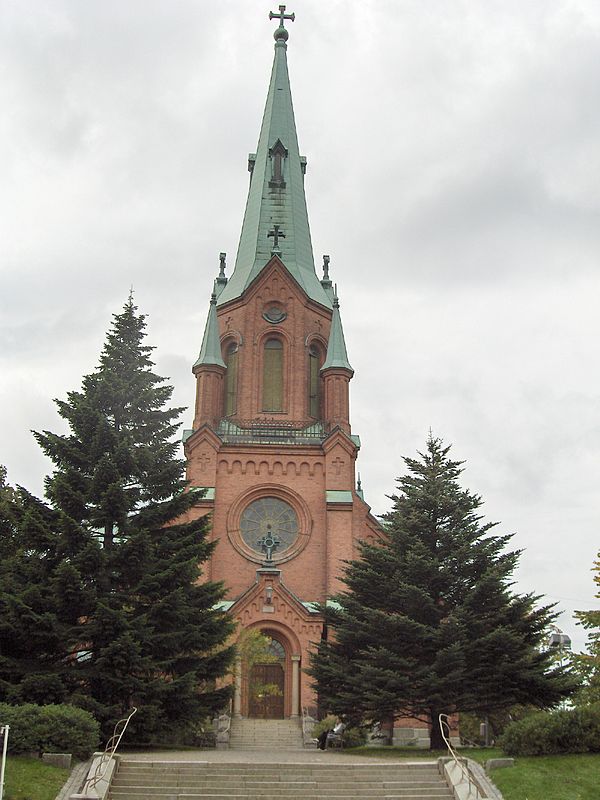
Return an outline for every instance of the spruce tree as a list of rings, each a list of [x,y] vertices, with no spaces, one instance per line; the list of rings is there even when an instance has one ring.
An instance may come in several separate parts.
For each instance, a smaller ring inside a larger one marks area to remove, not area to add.
[[[5,483],[5,473],[2,469],[0,476],[0,699],[10,702],[61,702],[67,694],[68,677],[66,641],[70,639],[74,608],[83,604],[73,594],[78,588],[71,583],[73,565],[64,562],[57,514],[22,488],[14,489]],[[64,585],[67,592],[66,597],[61,590]]]
[[[574,666],[582,681],[582,685],[577,694],[576,700],[582,704],[600,702],[600,609],[593,609],[588,611],[576,611],[575,615],[581,625],[588,631],[588,647],[587,652],[577,654],[572,657]],[[594,581],[598,589],[596,599],[600,600],[600,552],[593,568]]]
[[[223,707],[230,690],[215,687],[215,682],[227,672],[233,653],[227,642],[233,628],[230,618],[217,607],[224,594],[222,585],[201,580],[201,565],[211,554],[206,518],[186,522],[198,493],[184,490],[182,461],[175,456],[179,446],[174,440],[182,408],[167,408],[173,388],[153,372],[152,348],[145,343],[145,315],[138,314],[131,295],[121,314],[114,315],[97,370],[83,378],[81,391],[69,391],[66,400],[57,400],[58,412],[68,425],[68,434],[35,433],[37,440],[56,467],[45,483],[59,541],[60,562],[53,577],[62,623],[68,630],[62,662],[69,666],[69,699],[95,713],[108,735],[113,724],[134,704],[140,709],[130,729],[145,737],[195,721]]]
[[[485,522],[478,512],[482,498],[460,487],[461,462],[452,461],[442,441],[430,436],[424,453],[418,459],[404,458],[408,471],[399,481],[391,512],[383,518],[387,537],[377,545],[362,544],[360,559],[348,563],[344,581],[347,588],[324,611],[330,636],[317,650],[311,669],[324,708],[354,720],[382,721],[401,716],[424,720],[430,727],[432,749],[444,746],[437,716],[470,710],[483,714],[522,702],[549,708],[572,690],[572,682],[564,669],[551,663],[550,656],[540,649],[545,630],[554,617],[552,606],[537,607],[540,597],[512,593],[510,580],[520,553],[505,551],[511,536],[492,534],[495,523]]]

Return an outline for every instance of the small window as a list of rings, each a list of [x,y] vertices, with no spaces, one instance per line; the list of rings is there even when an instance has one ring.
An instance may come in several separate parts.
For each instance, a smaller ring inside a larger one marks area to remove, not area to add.
[[[224,411],[226,417],[232,415],[236,412],[237,400],[238,356],[238,344],[234,342],[230,344],[227,348],[225,361],[227,369],[225,380],[225,407]]]
[[[271,338],[266,341],[264,349],[263,380],[263,411],[274,411],[278,412],[283,410],[283,347],[282,343],[279,339]]]
[[[309,416],[317,419],[321,416],[320,401],[321,403],[320,380],[321,353],[319,348],[314,344],[309,347],[308,393],[308,398]]]

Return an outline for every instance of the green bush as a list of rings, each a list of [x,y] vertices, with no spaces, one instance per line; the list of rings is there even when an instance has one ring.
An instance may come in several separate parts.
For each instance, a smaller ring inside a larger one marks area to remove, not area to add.
[[[600,704],[580,707],[568,710],[536,713],[508,726],[499,742],[504,751],[510,756],[550,755],[566,753],[600,752]]]
[[[2,703],[0,707],[0,723],[10,725],[8,744],[8,751],[12,754],[54,752],[72,753],[77,759],[86,759],[99,745],[99,724],[87,711],[68,705],[50,705],[40,706],[32,704],[10,705]]]
[[[328,715],[319,721],[315,724],[312,731],[312,737],[317,738],[325,731],[332,730],[339,721],[335,715]]]
[[[344,747],[351,748],[363,745],[366,741],[366,735],[365,731],[358,727],[350,727],[345,730],[343,736],[343,741]]]

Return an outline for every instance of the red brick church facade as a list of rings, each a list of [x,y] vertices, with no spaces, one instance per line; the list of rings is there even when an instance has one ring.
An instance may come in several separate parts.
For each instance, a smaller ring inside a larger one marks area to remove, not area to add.
[[[349,411],[349,387],[353,372],[348,359],[336,291],[329,278],[329,258],[325,255],[321,280],[315,271],[304,191],[306,160],[299,154],[287,68],[287,32],[280,6],[273,70],[256,154],[249,155],[250,187],[234,271],[229,279],[225,276],[225,256],[221,253],[221,269],[214,286],[199,357],[193,367],[197,385],[193,427],[184,437],[190,484],[207,490],[194,512],[199,515],[210,514],[215,553],[204,567],[207,578],[225,583],[229,609],[241,629],[256,628],[271,637],[280,656],[281,702],[262,706],[250,697],[243,666],[237,672],[234,715],[297,717],[304,706],[314,713],[317,701],[308,674],[309,654],[321,638],[324,624],[315,604],[324,602],[339,590],[343,561],[357,556],[359,540],[373,541],[383,534],[356,482],[356,460],[361,442],[352,432]]]

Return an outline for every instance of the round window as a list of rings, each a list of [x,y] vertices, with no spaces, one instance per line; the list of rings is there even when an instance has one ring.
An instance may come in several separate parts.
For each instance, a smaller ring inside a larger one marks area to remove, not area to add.
[[[240,533],[245,544],[256,552],[262,554],[268,562],[285,553],[294,543],[298,536],[299,528],[298,517],[291,505],[281,499],[273,497],[265,497],[252,501],[242,512],[240,522]]]

